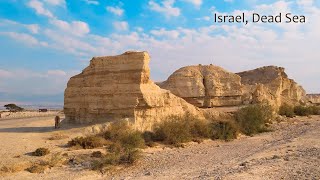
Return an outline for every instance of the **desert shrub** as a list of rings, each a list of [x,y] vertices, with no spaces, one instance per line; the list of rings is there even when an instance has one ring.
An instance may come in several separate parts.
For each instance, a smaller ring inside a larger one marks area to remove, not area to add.
[[[154,139],[157,141],[163,141],[169,144],[173,144],[174,145],[190,141],[192,139],[192,135],[190,131],[189,123],[185,121],[184,120],[184,119],[178,116],[172,116],[167,120],[157,124],[154,129]]]
[[[213,122],[210,124],[211,128],[211,139],[219,139],[229,141],[227,140],[235,139],[237,136],[239,129],[236,123],[231,121],[216,121],[218,122]]]
[[[44,156],[50,153],[49,149],[47,148],[39,148],[37,149],[33,152],[32,153],[33,156]]]
[[[240,127],[240,130],[247,135],[252,135],[260,132],[264,132],[266,129],[265,123],[269,122],[271,120],[273,116],[273,112],[272,107],[267,104],[259,104],[255,105],[250,105],[246,107],[242,108],[235,113],[236,120]]]
[[[154,133],[148,136],[150,137],[155,141],[162,141],[166,143],[174,145],[178,145],[182,143],[190,141],[194,139],[201,138],[206,138],[210,137],[210,129],[207,122],[203,120],[200,120],[194,117],[189,115],[184,115],[186,116],[172,116],[170,117],[166,120],[155,125],[154,128]]]
[[[123,164],[134,164],[141,156],[141,152],[139,150],[135,149],[131,149],[127,150],[123,153],[121,154],[120,159],[120,163]]]
[[[103,137],[97,136],[90,136],[88,137],[77,137],[68,142],[68,145],[72,147],[73,146],[78,146],[83,148],[84,149],[91,149],[95,148],[102,147],[108,143]]]
[[[308,112],[309,111],[311,115],[320,115],[320,107],[318,106],[309,106],[308,108]]]
[[[141,148],[144,147],[145,143],[143,136],[143,134],[141,132],[133,130],[128,124],[126,121],[119,121],[121,122],[116,122],[111,124],[108,128],[106,132],[103,134],[105,138],[113,142],[114,143],[118,144],[123,147],[129,149]]]
[[[311,109],[305,106],[304,106],[298,105],[300,106],[295,106],[294,109],[294,113],[299,116],[306,116],[311,115],[310,109],[311,111]]]
[[[280,106],[278,114],[282,116],[290,117],[290,118],[294,117],[295,113],[294,112],[294,107],[287,104],[284,104]]]
[[[27,172],[34,173],[43,173],[47,168],[48,170],[48,166],[46,165],[36,164],[34,165],[33,165],[25,170],[29,171]]]
[[[100,158],[104,155],[100,152],[102,151],[94,151],[91,155],[91,157]]]
[[[47,139],[52,140],[59,140],[68,138],[68,136],[63,134],[57,133],[55,134],[54,134],[50,137]]]
[[[141,148],[144,147],[145,143],[145,142],[142,136],[142,133],[141,133],[137,131],[133,131],[135,132],[131,132],[125,135],[119,139],[119,140],[124,148],[129,149]]]

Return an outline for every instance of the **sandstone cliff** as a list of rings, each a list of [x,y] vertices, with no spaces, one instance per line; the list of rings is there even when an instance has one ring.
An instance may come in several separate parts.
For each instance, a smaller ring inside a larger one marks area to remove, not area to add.
[[[64,106],[64,110],[66,118],[64,123],[78,124],[97,123],[106,122],[123,119],[127,119],[135,125],[137,129],[143,130],[148,129],[156,122],[162,120],[168,116],[173,115],[182,115],[186,112],[196,116],[203,117],[202,112],[195,107],[189,104],[184,100],[170,93],[169,91],[161,89],[150,80],[149,59],[148,53],[144,52],[128,52],[117,56],[95,57],[91,60],[90,65],[84,69],[82,73],[71,78],[68,83],[65,93]]]
[[[279,107],[280,105],[285,103],[290,104],[297,104],[303,102],[305,102],[306,98],[306,94],[304,89],[300,86],[293,80],[288,78],[287,74],[285,73],[284,68],[273,66],[267,66],[248,71],[237,73],[241,77],[241,81],[244,89],[243,100],[245,104],[252,103],[259,103],[263,101],[267,101],[275,107]]]
[[[197,66],[190,66],[184,67],[176,71],[164,82],[158,84],[161,88],[169,90],[174,94],[185,99],[188,102],[198,107],[208,108],[208,107],[231,106],[239,105],[242,103],[241,100],[242,93],[241,80],[240,76],[229,72],[217,66],[211,65],[205,66],[199,65]]]
[[[320,94],[307,94],[308,101],[313,104],[319,104],[320,106]]]

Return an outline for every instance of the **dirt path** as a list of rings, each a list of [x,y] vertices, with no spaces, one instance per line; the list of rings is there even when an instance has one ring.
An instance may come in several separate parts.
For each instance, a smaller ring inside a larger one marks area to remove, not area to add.
[[[113,175],[102,175],[96,172],[65,167],[48,169],[44,174],[32,174],[24,171],[7,176],[4,179],[109,179],[320,179],[320,116],[308,118],[291,119],[286,122],[274,125],[275,131],[261,134],[253,137],[244,137],[240,139],[229,142],[213,141],[209,141],[199,144],[193,143],[189,144],[184,148],[165,149],[155,148],[145,150],[143,160],[137,165],[121,171]],[[2,125],[0,121],[0,139],[7,138],[18,138],[12,136],[18,136],[26,138],[26,142],[37,139],[36,146],[42,143],[46,144],[57,150],[61,150],[57,145],[65,141],[57,142],[44,143],[44,136],[48,137],[51,132],[26,133],[10,133],[1,131]],[[21,142],[5,145],[5,149],[0,148],[1,162],[4,162],[4,154],[10,157],[14,155],[29,151],[28,144]],[[43,120],[33,121],[30,123],[38,126],[38,128],[45,128]],[[16,149],[22,148],[19,153],[14,151],[12,147]],[[28,123],[26,127],[31,126]]]

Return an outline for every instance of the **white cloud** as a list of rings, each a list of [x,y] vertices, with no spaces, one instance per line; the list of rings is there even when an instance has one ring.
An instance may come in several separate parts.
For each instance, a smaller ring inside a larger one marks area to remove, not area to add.
[[[200,7],[202,4],[203,3],[202,0],[183,0],[190,3],[191,3],[197,7]]]
[[[113,25],[115,29],[120,31],[124,31],[128,30],[129,26],[127,22],[125,21],[117,21],[113,23]]]
[[[13,73],[10,72],[6,70],[0,69],[0,77],[4,78],[8,78],[13,76]]]
[[[45,42],[40,41],[38,40],[34,37],[28,34],[24,33],[8,32],[0,32],[0,35],[4,35],[16,40],[17,41],[19,41],[25,44],[33,46],[36,45],[43,46],[47,46],[49,45]]]
[[[65,0],[44,0],[45,2],[51,5],[56,6],[65,6],[66,3]]]
[[[174,39],[178,38],[180,33],[178,32],[180,31],[174,30],[166,30],[163,28],[159,29],[161,30],[151,30],[150,33],[156,36],[160,37],[164,37],[172,39]]]
[[[47,95],[54,94],[63,93],[63,92],[70,77],[80,72],[77,71],[69,71],[59,70],[53,69],[46,72],[39,72],[35,73],[34,71],[28,69],[24,69],[2,70],[0,68],[0,90],[3,93],[21,95],[27,95],[24,93],[28,92],[28,95]],[[1,75],[5,74],[7,76],[1,76]],[[32,83],[32,85],[29,84]]]
[[[176,7],[173,7],[175,0],[164,0],[161,5],[157,3],[152,0],[148,2],[150,9],[157,12],[162,13],[166,16],[179,16],[180,14],[180,9]]]
[[[55,16],[47,9],[45,8],[44,7],[43,3],[37,0],[32,0],[30,1],[29,1],[27,5],[36,11],[37,14],[46,16],[52,18]]]
[[[31,33],[36,34],[39,32],[39,25],[35,24],[31,24],[29,25],[25,25],[26,27]]]
[[[50,19],[51,24],[55,25],[55,26],[64,31],[70,34],[78,36],[82,36],[89,33],[90,31],[89,25],[87,23],[80,21],[74,21],[70,22],[70,23],[65,21],[56,19],[52,19],[51,21]]]
[[[84,1],[88,4],[93,5],[99,5],[100,4],[99,1],[93,0],[82,0]]]
[[[124,12],[124,10],[119,7],[117,7],[107,6],[106,9],[107,11],[112,13],[118,16],[122,16]]]

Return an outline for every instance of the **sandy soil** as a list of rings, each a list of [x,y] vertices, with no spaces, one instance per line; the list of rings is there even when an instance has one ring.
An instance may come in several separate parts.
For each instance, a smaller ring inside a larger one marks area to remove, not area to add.
[[[296,118],[272,125],[275,131],[261,134],[251,137],[244,137],[230,142],[214,141],[208,140],[201,144],[193,143],[187,144],[185,148],[150,148],[144,150],[144,157],[137,165],[120,170],[112,174],[102,174],[89,170],[85,170],[80,166],[66,166],[51,168],[40,174],[34,174],[24,171],[2,174],[1,179],[115,179],[320,179],[320,116],[315,116],[311,118]],[[0,156],[0,167],[4,166],[34,162],[36,158],[27,154],[39,147],[48,147],[54,152],[63,152],[74,153],[74,151],[69,151],[64,146],[71,137],[78,136],[83,132],[82,128],[62,129],[56,132],[53,128],[53,117],[43,117],[41,118],[15,119],[13,120],[0,120],[0,137],[1,141]],[[48,140],[52,135],[57,133],[66,135],[70,138],[52,141]]]

